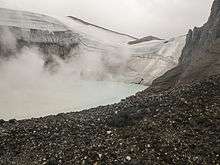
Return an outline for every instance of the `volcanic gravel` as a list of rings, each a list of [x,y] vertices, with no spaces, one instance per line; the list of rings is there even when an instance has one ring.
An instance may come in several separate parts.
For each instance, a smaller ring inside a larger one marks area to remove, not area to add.
[[[5,121],[0,119],[0,165],[30,165],[34,164],[57,165],[132,165],[159,164],[179,164],[183,165],[190,164],[205,164],[209,165],[220,164],[220,76],[215,76],[203,81],[193,83],[189,85],[182,85],[166,91],[158,93],[151,93],[147,90],[138,93],[134,96],[129,97],[117,104],[99,107],[75,113],[60,114],[56,116],[49,116],[41,118],[17,121],[13,120]]]

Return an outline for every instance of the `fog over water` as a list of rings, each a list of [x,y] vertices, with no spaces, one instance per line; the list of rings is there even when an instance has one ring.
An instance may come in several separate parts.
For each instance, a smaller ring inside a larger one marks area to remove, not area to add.
[[[72,30],[79,45],[74,47],[66,59],[61,59],[56,55],[49,54],[53,58],[53,62],[46,67],[45,62],[46,55],[42,53],[38,47],[24,47],[20,52],[15,52],[17,45],[16,37],[7,27],[1,28],[0,41],[1,51],[10,50],[12,55],[8,58],[1,58],[0,61],[0,110],[0,119],[9,119],[13,118],[20,119],[35,117],[41,117],[47,115],[56,114],[64,112],[77,111],[102,105],[115,103],[146,88],[139,85],[120,83],[121,77],[127,64],[127,60],[130,56],[128,50],[127,43],[131,38],[122,36],[95,28],[90,27],[69,21],[65,22],[66,18],[58,18],[63,22]],[[33,19],[27,17],[20,11],[16,17],[16,21],[13,20],[15,16],[9,14],[4,15],[0,20],[3,25],[8,23],[23,28],[36,25]],[[47,39],[40,35],[46,42]],[[47,30],[50,31],[49,27]]]
[[[7,119],[13,118],[20,119],[35,117],[37,117],[64,112],[75,111],[81,110],[87,108],[119,102],[121,99],[126,97],[146,88],[142,86],[129,84],[119,83],[108,81],[95,81],[91,80],[87,81],[75,76],[73,71],[68,64],[63,64],[58,73],[54,74],[45,71],[43,58],[36,49],[27,49],[26,47],[18,57],[7,61],[1,61],[0,70],[1,77],[0,86],[0,105],[1,109],[0,114],[0,118]]]

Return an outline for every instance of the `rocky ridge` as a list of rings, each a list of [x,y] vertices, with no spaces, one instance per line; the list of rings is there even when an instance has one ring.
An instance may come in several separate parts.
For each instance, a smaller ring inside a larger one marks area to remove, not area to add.
[[[144,38],[137,39],[133,41],[128,42],[129,45],[137,44],[140,43],[154,40],[163,40],[157,37],[152,36],[148,36],[146,37],[142,37]]]
[[[79,22],[88,26],[92,26],[106,31],[117,34],[123,36],[129,37],[131,39],[138,39],[136,37],[126,34],[114,31],[100,26],[87,22],[81,19],[77,18],[73,16],[67,16],[70,18],[74,20]]]
[[[186,40],[186,44],[183,50],[181,57],[180,57],[178,66],[168,72],[154,81],[153,84],[154,87],[160,89],[167,89],[179,84],[191,82],[195,80],[200,80],[208,76],[220,74],[220,28],[220,0],[215,0],[212,7],[210,16],[207,23],[206,23],[200,28],[196,27],[188,32]]]

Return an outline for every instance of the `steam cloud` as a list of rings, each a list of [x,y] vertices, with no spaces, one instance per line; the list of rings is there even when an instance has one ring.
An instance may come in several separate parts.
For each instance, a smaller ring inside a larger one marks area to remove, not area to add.
[[[53,57],[56,62],[56,72],[51,72],[51,70],[45,67],[45,55],[41,53],[37,47],[33,47],[29,48],[25,47],[9,59],[2,58],[0,61],[0,109],[1,107],[0,118],[6,119],[15,118],[20,119],[34,117],[38,117],[62,112],[82,110],[83,109],[116,102],[125,97],[131,95],[144,88],[144,87],[133,85],[128,85],[121,83],[117,83],[109,82],[112,81],[117,81],[126,65],[126,57],[123,53],[122,57],[117,54],[107,54],[103,57],[102,53],[91,51],[85,51],[81,49],[71,58],[67,60],[64,60],[54,55]],[[2,45],[6,45],[11,50],[16,50],[16,41],[12,34],[6,28],[3,36],[5,39]],[[111,80],[110,81],[99,81],[100,80]]]

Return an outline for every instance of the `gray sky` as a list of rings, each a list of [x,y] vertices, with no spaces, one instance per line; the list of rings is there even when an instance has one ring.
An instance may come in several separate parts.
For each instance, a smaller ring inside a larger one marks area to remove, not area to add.
[[[192,28],[195,26],[200,26],[205,23],[209,15],[211,6],[213,0],[0,0],[0,7],[31,11],[54,15],[64,16],[71,15],[85,20],[92,23],[121,32],[130,34],[137,37],[141,37],[149,35],[154,35],[163,38],[168,38],[187,33],[188,29]]]

